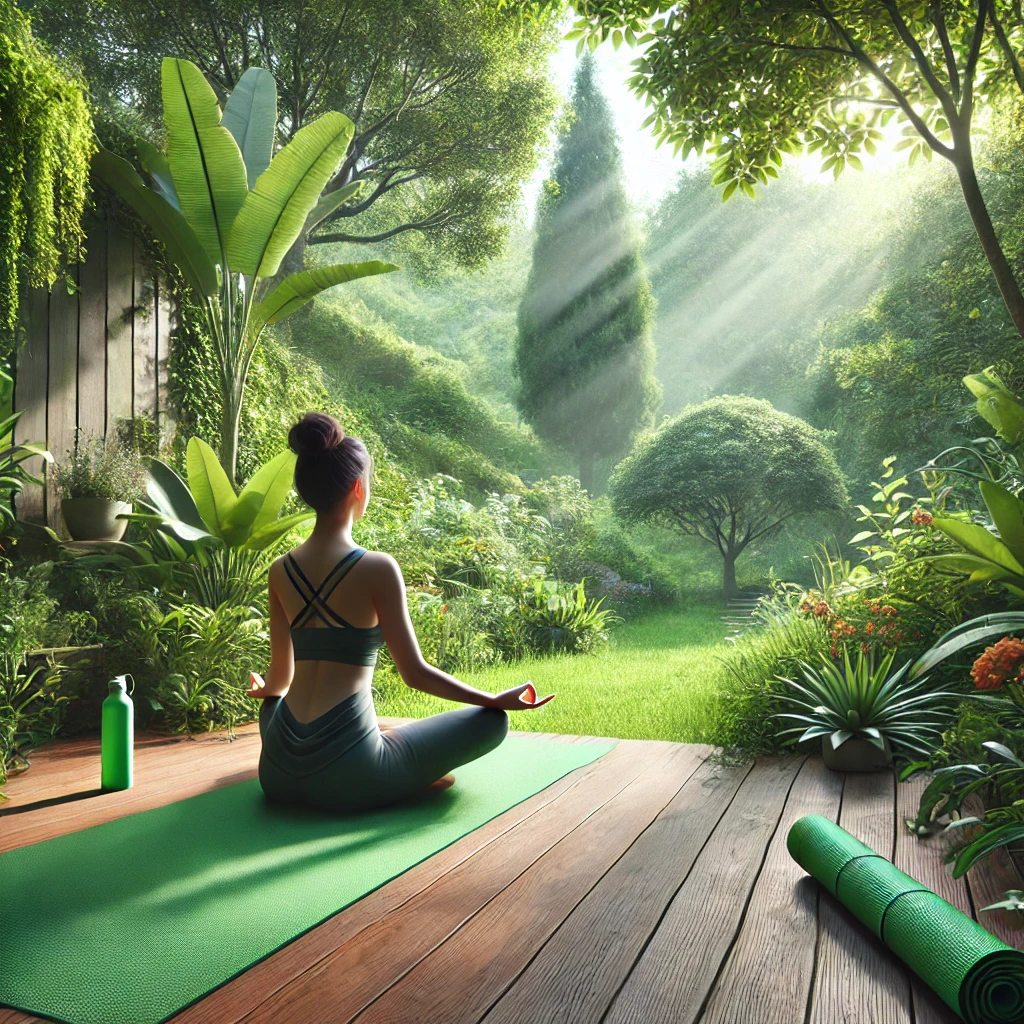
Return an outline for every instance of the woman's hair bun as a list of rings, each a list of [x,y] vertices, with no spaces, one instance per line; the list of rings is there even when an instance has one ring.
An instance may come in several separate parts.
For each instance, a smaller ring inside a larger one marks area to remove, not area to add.
[[[298,456],[313,457],[327,453],[341,446],[345,435],[339,422],[333,417],[325,413],[309,412],[291,428],[288,438],[289,447]]]

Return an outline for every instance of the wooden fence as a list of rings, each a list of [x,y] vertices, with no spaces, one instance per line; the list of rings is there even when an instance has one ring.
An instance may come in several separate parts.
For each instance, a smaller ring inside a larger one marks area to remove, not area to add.
[[[162,437],[173,431],[167,403],[167,359],[173,312],[164,289],[142,265],[138,240],[116,228],[100,226],[89,233],[86,262],[72,269],[79,291],[72,295],[60,280],[49,294],[44,288],[29,291],[21,320],[27,334],[16,358],[15,409],[23,411],[15,432],[16,441],[44,441],[58,462],[73,445],[76,427],[83,435],[103,437],[114,431],[120,419],[143,416],[155,421]],[[45,486],[28,485],[15,501],[18,517],[46,524],[65,535],[51,472],[44,472],[41,459],[35,457],[26,466],[35,475],[45,477]]]

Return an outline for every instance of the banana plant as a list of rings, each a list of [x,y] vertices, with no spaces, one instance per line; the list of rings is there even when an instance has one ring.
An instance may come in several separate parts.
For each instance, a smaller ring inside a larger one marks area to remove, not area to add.
[[[363,277],[391,272],[401,268],[379,260],[329,266],[291,274],[272,286],[283,259],[299,235],[359,193],[360,181],[320,196],[344,158],[354,133],[352,121],[334,110],[301,128],[280,151],[273,155],[277,103],[276,82],[267,69],[248,68],[229,97],[222,112],[214,92],[197,66],[183,58],[164,58],[161,81],[167,152],[141,141],[137,149],[149,186],[129,162],[102,148],[93,159],[93,170],[125,201],[160,241],[199,301],[218,359],[222,405],[219,459],[231,482],[236,476],[239,422],[249,368],[266,329],[328,288]]]
[[[314,518],[311,511],[279,515],[292,486],[295,454],[286,450],[259,468],[238,495],[212,448],[198,437],[191,438],[186,448],[186,481],[160,459],[150,458],[147,476],[147,501],[137,502],[142,510],[117,517],[140,525],[148,533],[145,543],[107,542],[92,545],[88,552],[72,551],[80,564],[133,571],[151,586],[162,587],[171,580],[185,581],[201,600],[214,607],[221,602],[216,596],[247,589],[258,569],[265,568],[265,552],[290,531]]]

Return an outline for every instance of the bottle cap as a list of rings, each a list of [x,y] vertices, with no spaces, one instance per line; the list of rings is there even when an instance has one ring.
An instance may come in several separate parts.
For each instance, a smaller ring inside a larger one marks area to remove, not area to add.
[[[109,685],[109,692],[113,693],[118,690],[127,693],[127,681],[129,677],[126,675],[121,675],[110,680]],[[134,679],[133,681],[133,692],[134,690]]]

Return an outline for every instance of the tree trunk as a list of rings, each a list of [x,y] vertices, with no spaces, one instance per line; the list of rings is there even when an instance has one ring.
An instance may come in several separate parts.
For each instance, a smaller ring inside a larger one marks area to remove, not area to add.
[[[222,394],[223,404],[221,423],[220,452],[221,464],[233,486],[237,484],[237,462],[240,418],[242,403],[242,389],[236,394],[232,391]]]
[[[584,451],[579,453],[579,478],[581,487],[593,497],[595,458],[593,453]]]
[[[737,556],[735,553],[730,551],[723,555],[723,595],[726,600],[736,597],[739,593],[736,581],[735,565]]]
[[[964,197],[978,236],[994,275],[1002,297],[1019,335],[1024,336],[1024,296],[1001,246],[979,186],[970,149],[965,147],[963,154],[953,160],[959,179]]]

